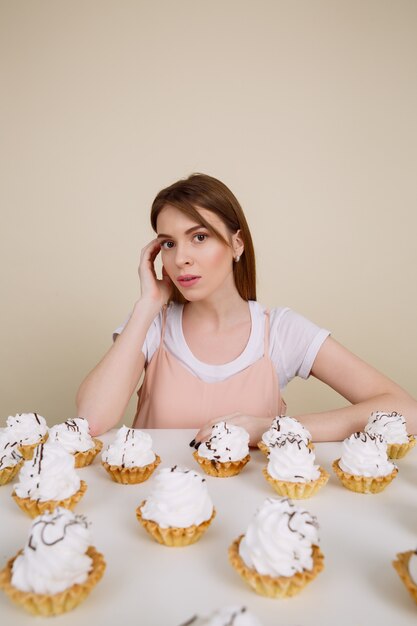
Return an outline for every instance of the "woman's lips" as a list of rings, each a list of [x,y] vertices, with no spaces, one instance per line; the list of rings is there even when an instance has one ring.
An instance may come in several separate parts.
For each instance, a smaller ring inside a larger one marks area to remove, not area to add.
[[[200,276],[190,275],[183,275],[185,276],[180,276],[177,278],[177,282],[184,288],[188,288],[193,286],[199,281],[201,277]]]

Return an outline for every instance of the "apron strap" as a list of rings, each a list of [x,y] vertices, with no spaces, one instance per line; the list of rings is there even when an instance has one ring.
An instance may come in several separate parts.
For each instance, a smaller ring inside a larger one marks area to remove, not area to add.
[[[264,353],[265,355],[269,355],[269,350],[270,328],[270,312],[269,310],[265,310],[265,321],[264,342]]]

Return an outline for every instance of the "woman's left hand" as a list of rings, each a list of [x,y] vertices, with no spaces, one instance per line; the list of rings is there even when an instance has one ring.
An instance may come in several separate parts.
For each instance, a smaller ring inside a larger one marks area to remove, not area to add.
[[[269,427],[272,420],[271,418],[267,418],[251,416],[238,412],[225,416],[215,418],[206,423],[197,433],[194,441],[197,444],[208,439],[211,434],[211,429],[213,425],[219,422],[226,422],[244,428],[249,433],[250,437],[249,445],[255,447],[260,440],[263,434]]]

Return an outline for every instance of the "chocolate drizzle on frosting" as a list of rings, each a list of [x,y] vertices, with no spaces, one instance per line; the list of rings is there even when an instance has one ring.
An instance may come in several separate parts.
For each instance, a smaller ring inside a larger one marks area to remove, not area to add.
[[[279,415],[281,416],[277,416],[273,421],[271,428],[279,432],[281,432],[282,429],[281,418],[286,417],[283,415]]]
[[[234,610],[230,616],[224,616],[226,621],[219,622],[220,617],[217,613],[211,616],[211,619],[216,618],[216,623],[220,626],[232,626],[236,623],[236,619],[247,611],[247,608],[243,606],[235,611]],[[179,626],[190,626],[198,621],[199,617],[195,615]]]
[[[212,433],[208,440],[204,442],[207,450],[213,452],[213,458],[211,460],[212,464],[216,465],[217,462],[221,462],[222,454],[215,454],[219,449],[219,445],[222,440],[230,435],[233,435],[233,431],[228,427],[227,422],[218,422],[212,426]],[[232,460],[232,451],[230,447],[225,446],[224,451],[229,453],[228,460]]]
[[[15,441],[11,442],[10,440],[7,440],[6,437],[2,437],[0,445],[0,470],[3,466],[8,467],[15,465],[22,460],[22,457],[16,448],[19,442]]]
[[[234,623],[235,625],[236,618],[240,615],[246,612],[246,607],[242,607],[242,608],[232,614],[230,618],[231,619],[226,622],[224,622],[224,626],[233,626]]]
[[[295,529],[291,527],[291,522],[296,514],[295,510],[294,512],[290,513],[285,513],[288,517],[287,525],[290,531],[296,533],[298,533],[303,539],[304,537],[304,535]]]
[[[231,435],[231,430],[227,426],[227,422],[222,423],[218,423],[213,425],[212,429],[215,429],[215,432],[210,437],[206,443],[207,448],[210,450],[217,450],[216,440],[220,440],[224,435]],[[220,431],[222,428],[223,432]],[[211,446],[214,445],[214,447]]]
[[[41,472],[42,463],[44,452],[44,444],[41,444],[35,448],[35,452],[33,457],[33,461],[32,465],[35,470],[36,468],[36,473],[40,474]]]
[[[271,444],[271,447],[281,448],[285,447],[289,444],[296,444],[300,451],[303,447],[308,449],[309,452],[311,452],[311,448],[308,448],[308,444],[302,439],[300,435],[291,432],[287,432],[289,433],[284,434]]]
[[[40,524],[42,527],[38,536],[38,540],[45,546],[53,546],[65,539],[69,527],[76,525],[81,525],[88,529],[88,523],[85,517],[77,514],[73,519],[69,520],[62,528],[62,532],[56,536],[53,540],[48,540],[47,536],[51,529],[57,529],[59,520],[63,517],[62,513],[57,512],[50,520],[42,519],[42,518],[33,523],[31,534],[29,538],[28,547],[36,552],[36,548],[34,536],[34,529]]]
[[[126,444],[130,438],[134,440],[134,430],[132,428],[128,428],[126,431],[125,442]]]
[[[307,516],[307,519],[302,520],[304,524],[308,524],[312,526],[318,530],[319,526],[316,518],[307,511],[298,509],[291,512],[286,512],[284,513],[288,518],[287,524],[288,528],[292,533],[296,533],[301,539],[305,539],[307,536],[298,529],[291,526],[291,523],[298,520],[304,516]],[[294,506],[290,500],[286,499],[291,507],[293,508]]]
[[[5,454],[1,457],[0,458],[0,469],[5,463],[5,459],[9,456],[10,459],[10,456],[14,464],[18,463],[22,458],[20,454],[13,450],[10,455]],[[5,466],[8,467],[9,465]]]
[[[362,431],[360,432],[356,432],[353,434],[353,438],[361,441],[365,443],[369,441],[370,441],[374,443],[380,442],[378,443],[385,443],[385,442],[384,438],[380,435],[375,433],[370,433]]]
[[[195,615],[188,620],[179,626],[190,626],[195,623],[198,619],[198,617],[199,616]]]
[[[395,411],[388,413],[383,412],[379,411],[375,411],[371,416],[370,424],[376,424],[382,421],[386,424],[395,423],[399,422],[405,426],[406,422],[404,416],[399,413]]]
[[[77,423],[76,423],[74,419],[70,419],[65,421],[65,425],[68,431],[73,432],[81,432],[79,427]]]
[[[129,428],[126,430],[126,434],[124,443],[127,444],[130,438],[132,440],[131,443],[131,447],[135,447],[135,433],[133,428]],[[121,464],[121,465],[124,469],[125,466],[125,459],[126,451],[125,449],[122,455]]]

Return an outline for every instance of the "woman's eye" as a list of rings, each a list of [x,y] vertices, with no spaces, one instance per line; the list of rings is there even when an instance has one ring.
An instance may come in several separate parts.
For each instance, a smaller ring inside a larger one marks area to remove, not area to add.
[[[205,234],[200,233],[195,235],[195,238],[198,243],[202,243],[203,242],[207,239],[207,235]]]
[[[170,249],[174,246],[174,242],[170,241],[165,241],[161,243],[161,247],[166,250],[169,249]]]

